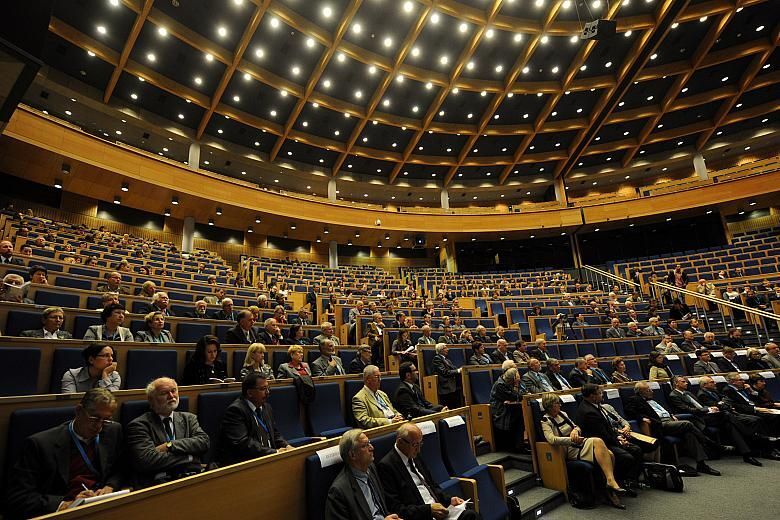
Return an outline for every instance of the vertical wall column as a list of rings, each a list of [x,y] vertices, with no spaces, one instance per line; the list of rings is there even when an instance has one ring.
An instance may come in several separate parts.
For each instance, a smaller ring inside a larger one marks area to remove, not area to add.
[[[193,249],[194,234],[195,222],[195,218],[191,216],[185,217],[183,222],[182,237],[182,251],[187,252],[192,252],[194,248]]]
[[[704,158],[701,153],[696,153],[693,158],[693,162],[696,173],[700,179],[704,180],[708,179],[708,174]]]
[[[200,144],[194,141],[190,143],[188,154],[188,166],[195,169],[200,169]]]
[[[568,204],[568,200],[565,188],[565,183],[563,178],[564,177],[560,176],[554,179],[554,186],[556,201],[562,206],[566,207]]]
[[[329,266],[332,270],[338,268],[338,245],[336,241],[329,241]]]
[[[448,272],[457,272],[457,262],[454,242],[450,241],[441,244],[439,251],[439,264],[441,268],[446,268]]]
[[[569,235],[570,240],[571,250],[575,269],[581,269],[582,263],[581,254],[578,237],[575,233]]]
[[[449,201],[449,197],[448,190],[444,187],[441,191],[440,195],[441,199],[441,208],[444,209],[450,209]]]
[[[331,201],[336,201],[337,199],[337,194],[336,181],[334,178],[330,178],[328,182],[328,186],[327,190],[328,198]]]

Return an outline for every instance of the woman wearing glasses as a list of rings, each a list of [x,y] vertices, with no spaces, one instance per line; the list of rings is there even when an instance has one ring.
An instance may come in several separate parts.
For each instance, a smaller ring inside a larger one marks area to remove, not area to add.
[[[112,392],[120,389],[121,383],[121,378],[117,370],[117,364],[114,360],[115,353],[112,347],[104,344],[94,343],[85,348],[81,353],[85,363],[83,367],[70,369],[65,372],[61,380],[62,384],[61,393],[71,393],[84,392],[93,388],[104,388]]]

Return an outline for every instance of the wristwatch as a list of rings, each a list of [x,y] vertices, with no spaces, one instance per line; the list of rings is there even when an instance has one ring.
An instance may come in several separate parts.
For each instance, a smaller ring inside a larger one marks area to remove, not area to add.
[[[166,441],[166,448],[169,450],[167,451],[171,451],[172,447],[172,441],[168,441],[167,443]]]

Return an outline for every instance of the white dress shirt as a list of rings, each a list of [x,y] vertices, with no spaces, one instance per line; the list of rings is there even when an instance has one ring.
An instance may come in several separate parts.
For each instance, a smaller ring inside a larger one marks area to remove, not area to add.
[[[437,499],[430,492],[426,484],[418,474],[412,470],[409,464],[409,458],[404,455],[395,444],[394,449],[399,456],[407,472],[408,472],[412,479],[425,504],[432,504],[437,502]]]

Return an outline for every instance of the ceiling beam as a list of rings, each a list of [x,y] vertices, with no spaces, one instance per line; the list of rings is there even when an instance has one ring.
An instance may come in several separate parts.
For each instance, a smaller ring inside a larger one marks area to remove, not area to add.
[[[763,52],[762,54],[756,55],[743,73],[739,80],[736,93],[721,104],[714,118],[714,123],[709,129],[702,132],[696,142],[696,148],[698,151],[702,150],[715,131],[723,124],[731,110],[743,94],[749,89],[751,84],[754,80],[764,65],[770,58],[780,42],[780,22],[773,28],[769,38],[771,44],[770,48]]]
[[[360,135],[368,122],[374,115],[383,97],[396,77],[411,49],[422,32],[435,4],[435,0],[431,5],[425,6],[424,11],[410,30],[402,43],[400,50],[395,59],[392,66],[380,83],[373,94],[365,110],[364,115],[360,117],[346,144],[345,151],[338,156],[331,170],[332,175],[336,176],[355,145]]]
[[[142,9],[137,13],[135,21],[125,42],[122,53],[120,55],[118,64],[115,66],[104,93],[103,102],[108,103],[118,82],[145,22],[153,6],[154,0],[145,0]]]
[[[656,13],[656,22],[653,27],[640,35],[628,53],[626,60],[619,66],[616,85],[606,90],[597,102],[590,116],[588,126],[577,134],[569,148],[569,157],[565,160],[559,162],[553,173],[553,178],[560,176],[566,176],[572,169],[611,113],[628,90],[648,61],[650,56],[657,48],[666,36],[673,22],[679,14],[687,8],[691,0],[664,0]]]
[[[202,118],[196,133],[196,139],[200,139],[203,135],[208,124],[211,118],[234,74],[242,60],[243,56],[272,0],[264,0],[257,4],[253,13],[238,43],[231,60],[224,72],[211,99],[209,106]]]
[[[278,137],[269,155],[269,161],[274,161],[300,114],[309,100],[315,88],[327,66],[331,60],[348,29],[351,22],[362,4],[362,0],[351,0],[351,1],[339,22],[330,45],[326,47],[308,80],[303,95],[298,100],[286,122],[284,128],[282,135]]]
[[[740,6],[739,1],[734,9],[727,12],[719,17],[716,22],[711,25],[707,33],[701,41],[691,59],[691,67],[684,73],[676,77],[672,85],[667,91],[661,103],[660,111],[648,119],[639,134],[636,145],[625,152],[621,161],[623,167],[627,166],[641,147],[646,143],[649,137],[660,121],[669,110],[685,86],[699,69],[707,54],[736,14],[736,8]]]
[[[451,70],[447,85],[440,89],[422,120],[421,128],[416,131],[405,148],[402,161],[398,162],[392,169],[388,180],[390,184],[394,182],[404,165],[411,155],[418,142],[428,129],[443,102],[449,94],[455,82],[461,74],[464,67],[478,47],[485,33],[498,14],[503,0],[494,0],[487,12],[483,14],[484,18],[476,28],[470,39],[454,64]]]

